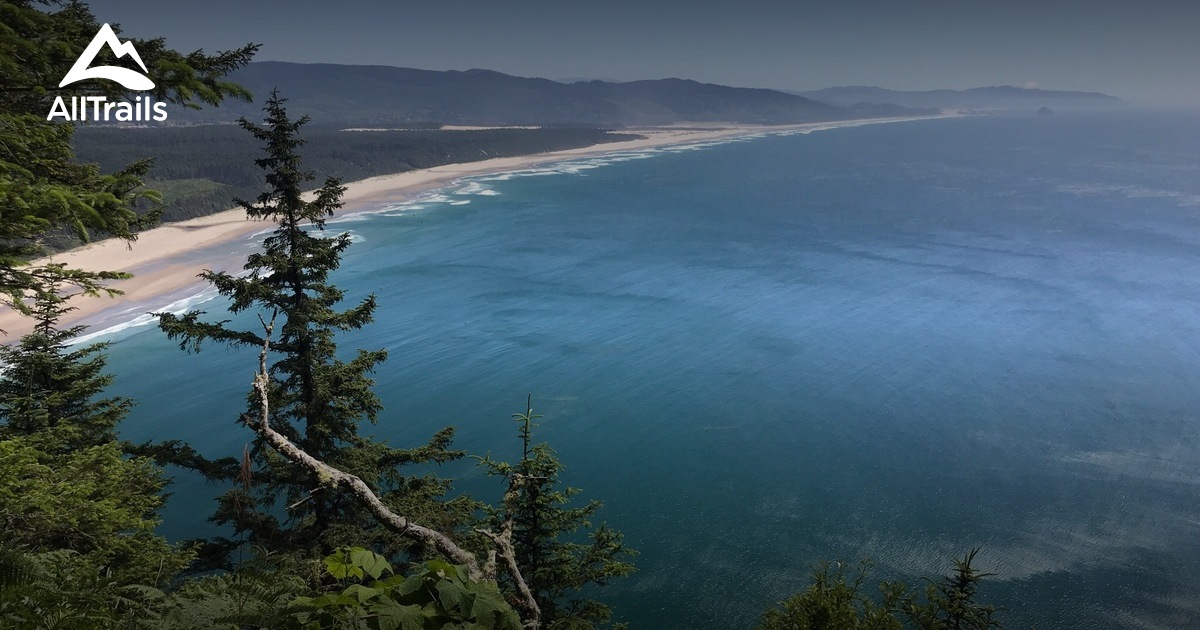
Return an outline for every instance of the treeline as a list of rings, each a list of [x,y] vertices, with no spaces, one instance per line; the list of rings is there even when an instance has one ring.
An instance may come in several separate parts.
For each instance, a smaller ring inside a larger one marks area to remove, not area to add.
[[[73,141],[80,161],[98,163],[102,172],[113,172],[147,157],[153,157],[153,166],[146,176],[146,186],[163,192],[163,221],[186,220],[231,208],[233,198],[251,199],[258,194],[264,182],[263,173],[253,165],[259,151],[255,141],[236,125],[204,125],[196,126],[141,128],[106,126],[79,127]],[[482,129],[478,130],[409,129],[370,131],[347,131],[337,127],[313,124],[305,128],[307,142],[300,156],[311,169],[349,181],[443,165],[561,150],[638,138],[594,128],[567,127]]]

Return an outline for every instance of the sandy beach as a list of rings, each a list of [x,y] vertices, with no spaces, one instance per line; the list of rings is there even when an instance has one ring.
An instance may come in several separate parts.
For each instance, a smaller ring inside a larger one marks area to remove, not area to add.
[[[251,235],[272,229],[272,222],[248,220],[242,209],[233,209],[200,218],[168,224],[144,232],[132,243],[110,238],[40,260],[33,264],[55,262],[81,269],[123,271],[133,274],[133,278],[109,284],[125,293],[117,298],[78,298],[71,301],[76,310],[64,317],[63,325],[87,324],[95,332],[145,314],[201,291],[205,285],[196,275],[206,269],[225,271],[239,270],[245,255],[230,248],[231,243],[250,242]],[[444,186],[463,177],[519,170],[547,163],[662,146],[700,142],[767,133],[812,130],[910,120],[914,118],[895,118],[831,122],[784,126],[694,125],[625,130],[645,138],[525,156],[498,158],[399,173],[348,183],[339,215],[382,208],[414,198],[418,194]],[[0,315],[0,328],[8,332],[7,341],[11,342],[30,328],[29,321],[8,310]]]

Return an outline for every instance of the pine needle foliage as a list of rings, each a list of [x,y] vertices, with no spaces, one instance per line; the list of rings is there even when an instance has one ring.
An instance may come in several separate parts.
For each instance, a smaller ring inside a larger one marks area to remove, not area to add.
[[[454,431],[450,426],[435,433],[427,444],[409,449],[396,449],[359,432],[364,423],[378,423],[382,410],[370,373],[388,356],[385,350],[360,350],[349,360],[339,358],[336,335],[371,324],[377,303],[371,295],[343,309],[344,292],[329,281],[351,241],[348,233],[326,236],[325,223],[340,206],[345,187],[335,178],[328,178],[313,194],[304,193],[315,175],[303,169],[300,150],[304,143],[298,132],[308,118],[290,119],[283,98],[274,92],[266,103],[263,125],[242,119],[241,126],[263,144],[263,156],[255,162],[265,172],[266,188],[254,201],[237,200],[250,218],[273,221],[277,227],[245,262],[243,275],[209,271],[201,275],[229,300],[231,314],[254,312],[261,321],[279,321],[278,334],[272,339],[269,394],[272,426],[310,455],[364,480],[387,501],[404,503],[408,513],[444,530],[466,522],[474,505],[468,500],[443,501],[449,483],[432,476],[404,476],[400,467],[453,461],[464,454],[450,449]],[[251,445],[249,484],[243,469],[227,461],[213,466],[182,445],[168,445],[168,450],[215,478],[239,485],[222,497],[213,521],[232,526],[243,541],[267,550],[317,559],[344,545],[361,545],[389,555],[400,552],[405,544],[382,531],[355,500],[285,461],[259,438]],[[238,329],[226,321],[208,321],[203,311],[178,315],[159,313],[161,329],[184,350],[195,352],[210,343],[262,348],[262,328]],[[258,401],[251,395],[249,411],[238,422],[257,415]],[[236,543],[224,540],[227,551]]]
[[[814,569],[808,588],[767,610],[759,630],[986,630],[1003,627],[998,617],[1000,608],[979,601],[978,588],[981,580],[996,574],[980,572],[972,565],[979,550],[974,548],[955,560],[951,573],[937,580],[927,579],[925,588],[910,588],[899,582],[880,582],[877,597],[867,591],[870,563],[863,561],[852,569],[841,563],[825,563]]]
[[[24,437],[39,442],[47,454],[65,454],[115,441],[117,425],[133,407],[133,401],[123,397],[101,397],[113,378],[103,373],[106,363],[103,352],[107,345],[103,343],[74,347],[68,342],[86,329],[82,326],[61,328],[58,321],[73,308],[66,303],[73,296],[63,293],[71,272],[60,264],[46,266],[42,271],[43,285],[29,292],[34,295],[29,308],[35,327],[14,346],[0,346],[0,360],[6,367],[0,382],[0,438]]]
[[[102,26],[85,3],[60,0],[4,0],[0,2],[0,300],[19,311],[27,312],[26,291],[45,283],[40,269],[28,265],[29,259],[45,252],[47,244],[64,237],[75,242],[87,242],[97,235],[134,239],[139,229],[154,221],[160,196],[141,185],[153,162],[143,158],[105,175],[96,165],[78,162],[71,144],[75,125],[46,119],[56,97],[103,96],[113,99],[132,99],[134,94],[112,81],[83,81],[59,89],[57,85]],[[247,98],[250,94],[222,77],[247,63],[258,47],[253,45],[211,55],[200,51],[186,54],[171,50],[163,39],[131,39],[150,70],[154,99],[187,107],[218,103],[225,98]],[[125,276],[119,272],[61,268],[59,275],[89,294],[109,292],[104,282]]]
[[[59,328],[60,318],[70,310],[60,282],[38,289],[31,303],[37,326],[15,346],[0,346],[0,358],[7,366],[0,378],[0,517],[0,549],[9,549],[0,565],[12,567],[13,558],[24,558],[41,569],[22,574],[41,578],[3,581],[19,591],[11,593],[0,618],[45,620],[62,617],[66,627],[88,627],[147,606],[147,593],[164,584],[191,561],[192,552],[173,546],[155,533],[166,481],[161,470],[145,457],[128,457],[116,437],[116,427],[133,405],[127,398],[102,396],[112,379],[104,373],[103,344],[75,348],[68,343],[83,327]],[[58,266],[48,266],[47,272],[67,272]]]
[[[588,628],[612,622],[613,613],[610,607],[585,595],[584,590],[607,585],[614,579],[627,576],[635,570],[631,560],[638,553],[624,544],[623,534],[604,523],[593,525],[592,520],[604,504],[595,500],[572,506],[581,489],[565,486],[560,477],[564,467],[548,443],[535,443],[533,435],[540,415],[534,415],[530,398],[524,413],[513,414],[522,446],[522,458],[515,464],[492,460],[490,456],[479,459],[488,474],[505,478],[509,494],[502,506],[486,509],[493,528],[499,528],[505,519],[513,519],[513,540],[518,564],[542,612],[543,627],[550,629]]]

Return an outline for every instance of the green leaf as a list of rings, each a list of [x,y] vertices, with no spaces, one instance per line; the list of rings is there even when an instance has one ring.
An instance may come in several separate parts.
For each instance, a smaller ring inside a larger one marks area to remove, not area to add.
[[[489,629],[497,627],[497,621],[503,617],[506,611],[511,612],[511,608],[505,603],[487,594],[477,593],[471,609],[471,615],[480,627]]]
[[[425,580],[424,576],[419,574],[407,578],[395,589],[395,593],[402,598],[406,598],[419,592],[423,585]]]
[[[323,561],[326,568],[330,575],[336,579],[346,579],[350,577],[361,579],[364,575],[363,569],[354,565],[347,551],[338,551],[326,557]]]
[[[355,548],[350,551],[350,560],[353,565],[358,567],[373,579],[378,579],[385,572],[391,573],[393,570],[391,566],[384,557],[366,549]]]
[[[384,595],[373,609],[380,630],[423,630],[427,618],[420,606],[410,605],[402,605]]]
[[[447,577],[455,574],[454,566],[444,560],[434,559],[427,562],[426,565],[428,571],[438,577]]]
[[[346,588],[343,592],[343,596],[355,597],[359,603],[362,604],[383,594],[382,590],[358,584],[354,584]]]
[[[462,587],[450,581],[442,580],[437,583],[438,599],[445,610],[451,614],[457,616],[466,616],[471,609],[471,603],[472,595]]]

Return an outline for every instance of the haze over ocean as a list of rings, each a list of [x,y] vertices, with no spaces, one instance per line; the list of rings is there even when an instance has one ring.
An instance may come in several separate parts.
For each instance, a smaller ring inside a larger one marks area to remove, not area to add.
[[[1200,117],[1070,114],[962,118],[867,126],[580,161],[517,174],[475,178],[415,203],[330,224],[359,236],[334,279],[352,302],[374,291],[380,302],[378,322],[341,340],[342,349],[386,347],[392,355],[375,377],[385,409],[377,435],[412,446],[446,423],[459,426],[458,447],[511,460],[520,453],[510,416],[532,391],[541,429],[567,466],[566,481],[607,504],[601,515],[641,551],[636,575],[609,588],[606,597],[634,628],[751,627],[765,607],[806,585],[810,565],[823,560],[872,558],[879,577],[915,578],[948,569],[951,557],[979,545],[979,566],[1001,574],[985,585],[984,599],[1007,606],[1009,627],[1178,627],[1200,623],[1200,442]],[[215,346],[189,357],[147,325],[110,336],[114,391],[141,403],[121,428],[128,439],[183,439],[210,456],[238,455],[252,435],[234,424],[250,386],[255,354]],[[180,477],[166,510],[172,538],[203,535],[218,488]],[[495,500],[503,488],[469,463],[442,468],[464,490]],[[221,301],[203,307],[224,319]]]

